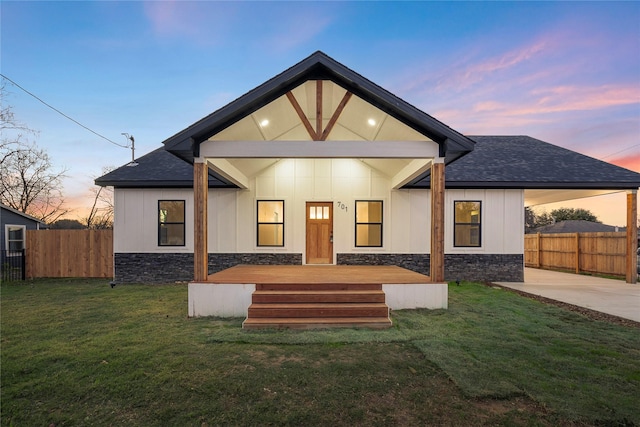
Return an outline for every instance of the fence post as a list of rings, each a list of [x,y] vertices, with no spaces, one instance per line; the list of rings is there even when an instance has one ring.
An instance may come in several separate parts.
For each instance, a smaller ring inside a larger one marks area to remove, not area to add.
[[[537,238],[536,241],[536,267],[539,268],[540,268],[541,265],[540,260],[540,233],[536,233]]]
[[[575,233],[575,273],[578,274],[580,273],[580,237],[579,233]]]
[[[627,218],[626,241],[626,257],[625,261],[626,265],[625,273],[626,279],[626,283],[634,284],[638,282],[637,259],[637,252],[638,244],[637,240],[638,236],[637,217],[637,190],[627,190]]]
[[[26,277],[26,252],[24,248],[22,249],[21,250],[21,280],[23,280],[24,281]]]

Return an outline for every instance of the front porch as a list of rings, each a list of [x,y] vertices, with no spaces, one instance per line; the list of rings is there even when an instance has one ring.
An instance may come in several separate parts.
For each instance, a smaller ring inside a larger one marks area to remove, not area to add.
[[[189,284],[189,316],[246,317],[243,328],[285,327],[291,328],[348,327],[382,328],[391,326],[388,310],[411,309],[416,308],[447,309],[448,293],[446,283],[433,283],[430,277],[396,266],[302,265],[239,265],[208,276],[207,282],[193,282]]]

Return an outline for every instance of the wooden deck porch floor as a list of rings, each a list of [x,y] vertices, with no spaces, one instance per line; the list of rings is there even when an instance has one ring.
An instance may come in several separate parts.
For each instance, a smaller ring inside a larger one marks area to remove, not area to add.
[[[228,269],[209,275],[206,283],[239,284],[311,284],[316,283],[369,284],[373,283],[384,284],[418,284],[431,283],[430,277],[413,271],[396,266],[364,266],[342,265],[238,265]]]

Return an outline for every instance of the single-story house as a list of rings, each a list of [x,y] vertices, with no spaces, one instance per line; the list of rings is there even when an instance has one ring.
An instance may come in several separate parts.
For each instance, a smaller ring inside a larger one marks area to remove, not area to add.
[[[396,265],[426,275],[432,284],[459,279],[495,281],[523,281],[524,206],[627,190],[629,217],[635,227],[636,192],[640,184],[639,174],[527,136],[465,136],[399,98],[321,52],[317,52],[163,142],[163,146],[97,179],[96,184],[115,188],[114,252],[116,282],[157,282],[178,281],[207,282],[208,275],[241,264],[312,265]]]
[[[46,224],[42,221],[38,219],[3,204],[0,204],[0,280],[12,280],[25,278],[25,259],[23,251],[26,245],[26,230],[34,230],[46,228]]]
[[[18,252],[25,248],[26,234],[26,230],[37,230],[42,228],[46,228],[46,224],[42,221],[38,219],[3,204],[0,204],[0,241],[2,245],[1,249],[9,253],[14,252]]]

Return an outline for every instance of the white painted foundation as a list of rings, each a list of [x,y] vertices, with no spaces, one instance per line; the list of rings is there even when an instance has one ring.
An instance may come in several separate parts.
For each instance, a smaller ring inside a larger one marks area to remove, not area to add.
[[[201,283],[189,283],[188,288],[188,317],[214,316],[219,317],[247,317],[252,295],[255,290],[255,284],[223,284]],[[390,309],[394,310],[424,308],[431,309],[448,309],[448,288],[446,283],[429,283],[427,284],[383,284],[382,288],[386,295],[386,302]]]
[[[433,309],[448,309],[448,285],[445,283],[428,283],[426,284],[383,284],[382,288],[385,293],[386,299],[386,303],[391,310],[412,309],[422,308]]]
[[[228,317],[246,317],[248,313],[248,308],[251,303],[252,294],[255,290],[255,284],[222,284],[200,283],[189,283],[188,288],[188,313],[189,317],[201,317],[205,316]]]

